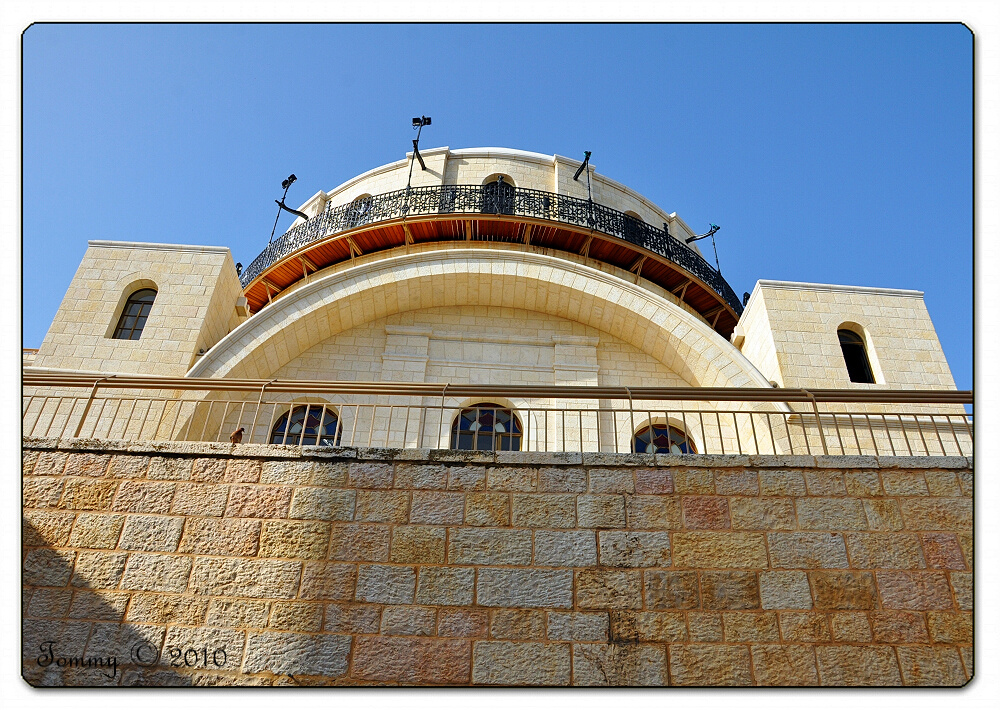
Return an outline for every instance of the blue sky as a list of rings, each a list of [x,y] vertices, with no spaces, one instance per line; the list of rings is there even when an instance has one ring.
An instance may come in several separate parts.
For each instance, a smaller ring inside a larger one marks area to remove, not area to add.
[[[25,284],[37,284],[24,299],[23,346],[38,347],[91,238],[224,245],[246,265],[266,246],[284,176],[298,175],[287,200],[294,205],[365,170],[403,157],[412,140],[411,116],[431,115],[421,146],[503,146],[576,157],[591,149],[596,170],[637,190],[699,231],[716,222],[721,271],[738,294],[751,290],[757,278],[921,289],[959,388],[972,387],[972,35],[961,25],[34,25],[23,36],[23,264]],[[279,234],[292,220],[281,217]]]

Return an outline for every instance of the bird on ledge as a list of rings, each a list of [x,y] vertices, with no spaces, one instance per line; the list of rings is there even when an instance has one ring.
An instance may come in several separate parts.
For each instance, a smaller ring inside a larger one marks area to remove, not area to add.
[[[230,439],[231,443],[235,444],[239,444],[242,442],[243,434],[245,430],[242,426],[230,435]]]

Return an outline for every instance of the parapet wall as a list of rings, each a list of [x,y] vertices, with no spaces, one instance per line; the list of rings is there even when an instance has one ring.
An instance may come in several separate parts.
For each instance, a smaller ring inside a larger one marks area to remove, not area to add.
[[[24,441],[23,675],[32,685],[426,685],[962,685],[972,676],[972,460],[963,458],[778,457],[491,453],[375,449],[337,450],[252,445],[150,444],[35,439]]]

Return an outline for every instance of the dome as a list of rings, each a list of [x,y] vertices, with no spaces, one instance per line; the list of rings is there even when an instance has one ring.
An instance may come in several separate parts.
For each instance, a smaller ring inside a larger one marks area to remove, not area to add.
[[[364,172],[328,192],[321,191],[299,208],[309,219],[298,218],[289,230],[263,250],[243,272],[240,278],[251,313],[257,312],[308,281],[313,274],[365,257],[373,259],[432,244],[485,250],[508,249],[568,255],[596,268],[629,274],[635,283],[670,293],[682,307],[698,316],[727,340],[742,313],[742,305],[730,286],[687,240],[695,234],[675,213],[668,214],[637,192],[593,171],[574,179],[582,163],[569,158],[504,148],[476,148],[453,150],[445,147],[421,151],[424,168],[411,157]]]

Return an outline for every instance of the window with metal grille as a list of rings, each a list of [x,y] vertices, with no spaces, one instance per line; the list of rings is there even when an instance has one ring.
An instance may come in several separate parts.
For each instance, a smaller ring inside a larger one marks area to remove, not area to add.
[[[452,428],[451,445],[452,449],[491,451],[497,450],[506,451],[520,450],[522,433],[521,423],[511,410],[496,404],[483,402],[466,408],[456,417]]]
[[[299,405],[280,417],[272,429],[270,443],[312,446],[339,446],[342,433],[340,429],[337,413],[329,408],[324,409],[323,405]]]
[[[157,293],[154,289],[142,289],[133,293],[128,299],[122,312],[117,325],[112,336],[114,339],[139,340]]]
[[[874,378],[863,339],[859,334],[847,329],[839,329],[837,332],[845,362],[851,382],[860,383],[875,383]]]
[[[643,427],[636,432],[633,441],[633,450],[637,453],[669,453],[678,454],[697,453],[694,443],[682,430],[677,427],[661,424]]]
[[[499,175],[496,180],[486,183],[483,187],[483,213],[500,214],[514,214],[515,188],[511,182],[505,180],[504,175]]]

